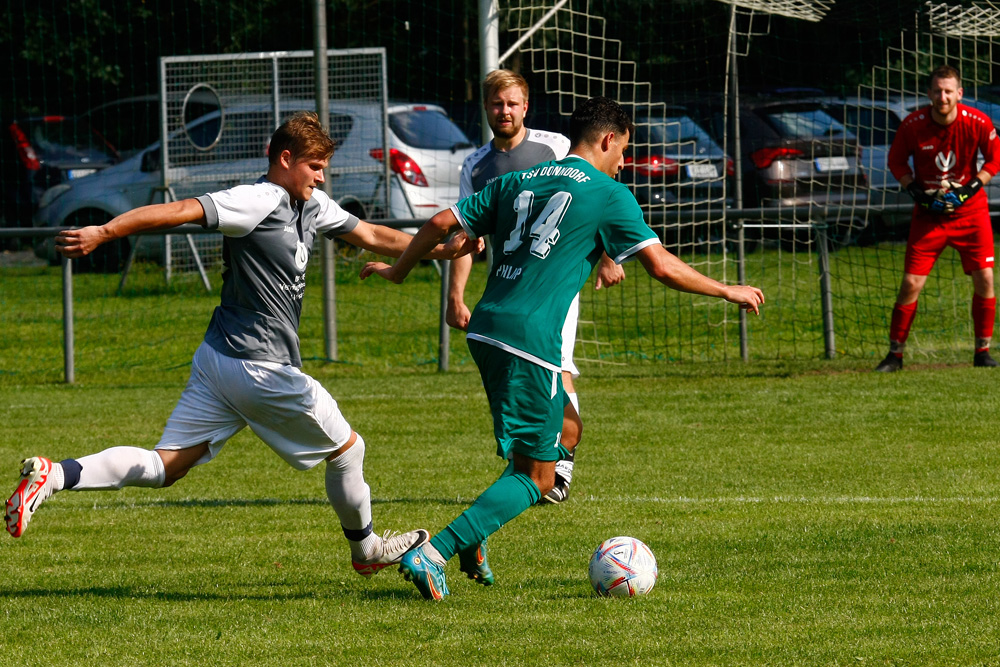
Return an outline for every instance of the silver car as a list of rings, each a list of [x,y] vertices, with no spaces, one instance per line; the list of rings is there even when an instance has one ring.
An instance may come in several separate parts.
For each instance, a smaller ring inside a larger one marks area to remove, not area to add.
[[[374,103],[330,101],[330,134],[337,142],[337,150],[331,162],[331,182],[334,198],[347,210],[363,218],[427,218],[458,200],[461,163],[474,148],[458,127],[453,124],[440,106],[425,104],[395,104],[388,106],[389,144],[391,174],[389,208],[385,206],[385,181],[381,106]],[[266,147],[276,123],[270,103],[232,105],[200,117],[170,137],[170,145],[192,145],[198,148],[182,154],[175,151],[166,175],[171,197],[180,199],[251,182],[267,171]],[[95,174],[45,191],[34,219],[35,227],[100,225],[127,210],[163,200],[163,175],[160,141],[126,160]],[[93,258],[99,269],[116,270],[128,254],[131,241],[125,239],[116,247],[102,247],[102,256]],[[280,121],[297,111],[316,108],[312,100],[282,100]],[[159,260],[162,255],[162,243],[141,243],[138,257]],[[57,258],[50,238],[35,249],[36,253],[53,261]]]

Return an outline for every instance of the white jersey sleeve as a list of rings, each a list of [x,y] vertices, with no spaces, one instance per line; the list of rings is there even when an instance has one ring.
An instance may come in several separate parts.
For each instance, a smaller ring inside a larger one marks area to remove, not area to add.
[[[350,232],[358,225],[359,219],[343,209],[322,190],[314,190],[312,197],[319,206],[316,219],[316,227],[317,233],[323,234],[330,238]]]
[[[561,134],[536,130],[529,130],[528,136],[528,140],[543,144],[549,147],[554,153],[554,159],[559,160],[564,158],[568,155],[571,143],[567,137]]]
[[[225,236],[242,237],[253,231],[281,202],[281,198],[289,196],[284,189],[269,183],[259,183],[251,185],[240,185],[233,188],[205,195],[210,198],[215,207],[217,216],[207,216],[209,229],[216,229]]]
[[[477,151],[465,158],[461,169],[460,176],[459,198],[462,199],[476,193],[473,187],[471,174],[477,158],[475,157],[482,151]]]

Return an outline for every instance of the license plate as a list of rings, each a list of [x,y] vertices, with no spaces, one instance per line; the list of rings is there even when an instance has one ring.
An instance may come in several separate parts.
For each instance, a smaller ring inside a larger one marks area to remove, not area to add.
[[[832,171],[847,171],[850,167],[847,157],[839,156],[841,157],[820,157],[815,159],[815,165],[817,170],[821,172]]]
[[[690,164],[686,166],[687,174],[690,178],[701,179],[709,179],[718,177],[718,171],[716,166],[712,164]]]
[[[70,169],[67,173],[68,179],[75,179],[80,178],[94,173],[98,170],[94,169]]]

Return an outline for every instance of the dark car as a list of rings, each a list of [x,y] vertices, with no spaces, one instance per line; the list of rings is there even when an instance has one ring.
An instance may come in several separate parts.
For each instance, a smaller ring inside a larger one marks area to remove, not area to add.
[[[846,242],[866,226],[864,209],[868,201],[868,182],[861,164],[856,136],[825,110],[820,102],[813,100],[775,99],[771,97],[743,99],[739,107],[740,171],[742,202],[735,202],[745,208],[779,209],[777,213],[767,215],[766,223],[817,223],[819,218],[809,210],[798,213],[779,211],[783,209],[828,206],[833,218],[826,221],[837,241]],[[697,102],[699,118],[720,144],[726,130],[722,98],[714,102]],[[728,136],[735,136],[731,126]]]
[[[666,205],[660,212],[667,214],[661,219],[651,218],[652,226],[663,229],[662,240],[668,244],[686,236],[678,233],[685,225],[695,234],[707,237],[717,232],[692,229],[713,219],[721,219],[724,209],[732,203],[726,192],[726,179],[733,174],[733,162],[707,132],[689,116],[685,107],[651,103],[630,109],[635,125],[635,134],[626,153],[624,166],[618,178],[631,189],[642,206],[652,211],[658,203]]]
[[[0,163],[2,168],[3,210],[3,227],[30,227],[41,196],[48,188],[92,174],[117,162],[118,156],[113,148],[84,121],[76,117],[51,115],[20,118],[8,121],[4,125]]]
[[[116,150],[122,160],[131,157],[161,138],[161,103],[158,95],[149,94],[113,100],[92,108],[81,114],[82,118]],[[214,92],[202,87],[196,87],[185,102],[184,112],[186,120],[190,121],[216,111],[220,108],[220,101]]]

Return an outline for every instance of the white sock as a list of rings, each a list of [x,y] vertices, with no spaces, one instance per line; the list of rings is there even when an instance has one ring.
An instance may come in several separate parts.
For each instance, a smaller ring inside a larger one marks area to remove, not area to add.
[[[52,461],[52,467],[49,478],[49,483],[52,489],[52,493],[63,490],[64,486],[64,471],[61,464],[58,462]]]
[[[555,467],[555,471],[556,475],[564,480],[566,484],[571,483],[573,474],[574,464],[573,460],[561,460],[556,462]]]
[[[372,518],[370,488],[364,480],[363,467],[365,442],[359,434],[350,449],[327,463],[325,478],[327,496],[337,515],[348,539],[353,559],[362,561],[381,556],[381,538],[372,532]]]
[[[119,446],[77,459],[81,467],[79,480],[71,490],[116,490],[128,486],[158,488],[163,486],[165,479],[165,472],[162,460],[155,451],[136,447]]]

